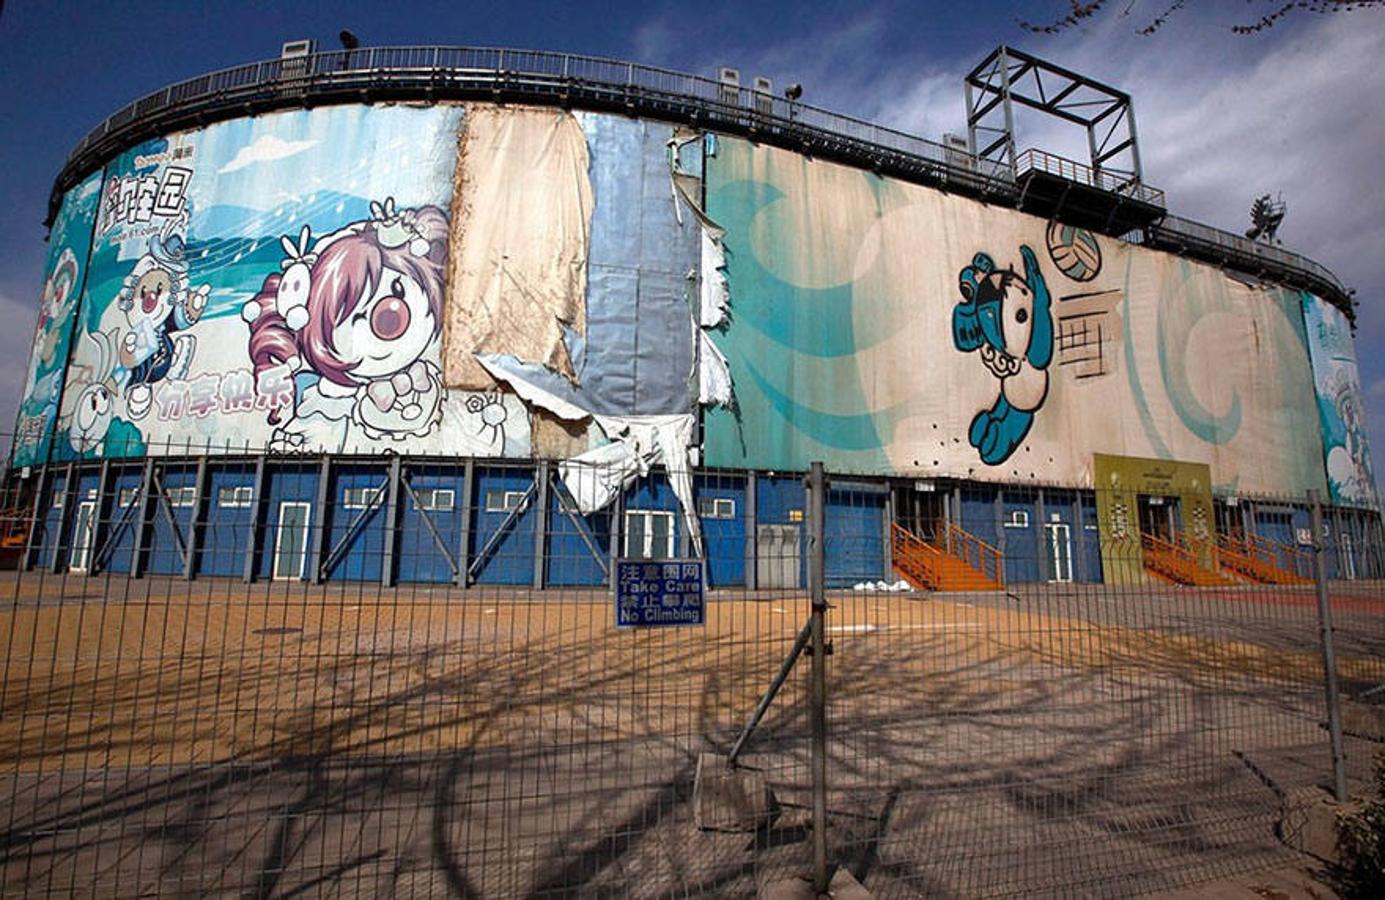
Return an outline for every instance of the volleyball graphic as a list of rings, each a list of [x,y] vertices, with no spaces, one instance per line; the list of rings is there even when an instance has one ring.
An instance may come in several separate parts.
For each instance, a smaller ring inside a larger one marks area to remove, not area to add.
[[[1076,281],[1083,282],[1092,280],[1099,273],[1101,266],[1101,252],[1095,236],[1089,231],[1055,222],[1050,223],[1047,232],[1047,246],[1051,259],[1063,274]]]

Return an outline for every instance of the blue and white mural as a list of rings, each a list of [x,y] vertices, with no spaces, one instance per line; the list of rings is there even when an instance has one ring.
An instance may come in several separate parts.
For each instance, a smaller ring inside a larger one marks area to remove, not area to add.
[[[108,167],[79,331],[63,414],[63,454],[79,456],[271,448],[287,452],[369,452],[410,442],[409,451],[527,457],[530,434],[525,409],[516,397],[444,390],[439,367],[451,196],[462,107],[347,107],[287,112],[224,122],[201,131],[156,139],[122,155]]]
[[[23,396],[19,409],[12,455],[12,464],[22,466],[46,462],[62,395],[64,370],[70,349],[77,308],[83,285],[102,180],[101,172],[90,176],[66,194],[49,236],[50,250]]]
[[[1364,406],[1350,324],[1342,312],[1313,295],[1304,293],[1302,300],[1322,432],[1324,457],[1330,498],[1334,504],[1375,508],[1378,503],[1364,418]]]

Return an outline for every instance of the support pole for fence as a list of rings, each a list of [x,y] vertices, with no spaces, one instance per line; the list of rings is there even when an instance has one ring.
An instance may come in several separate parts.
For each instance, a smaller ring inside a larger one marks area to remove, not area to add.
[[[809,581],[811,602],[812,656],[811,685],[811,721],[812,735],[811,758],[813,834],[813,888],[815,895],[825,895],[828,889],[826,834],[826,666],[825,613],[827,607],[824,582],[825,568],[824,525],[826,481],[822,462],[812,462],[809,475]]]
[[[1309,492],[1313,544],[1314,564],[1321,648],[1324,668],[1328,721],[1333,767],[1333,791],[1337,802],[1345,802],[1347,796],[1339,694],[1336,671],[1332,623],[1328,592],[1322,507],[1316,490]]]
[[[779,670],[735,741],[727,759],[727,767],[733,767],[747,742],[772,703],[813,634],[813,626],[811,619],[800,632]]]

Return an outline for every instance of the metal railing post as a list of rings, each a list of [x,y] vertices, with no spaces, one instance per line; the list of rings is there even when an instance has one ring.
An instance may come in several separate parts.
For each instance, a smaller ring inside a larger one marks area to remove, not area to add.
[[[826,481],[822,462],[812,462],[809,475],[809,584],[812,609],[810,622],[812,633],[811,704],[812,745],[811,750],[813,859],[812,883],[815,895],[824,895],[828,888],[826,833],[826,670],[825,612],[827,607],[824,581],[825,567],[824,524]]]
[[[1333,792],[1337,802],[1346,802],[1345,762],[1343,743],[1339,693],[1336,669],[1331,614],[1328,591],[1322,509],[1318,491],[1309,491],[1315,577],[1320,635],[1320,646],[1323,659],[1328,721],[1333,767]]]

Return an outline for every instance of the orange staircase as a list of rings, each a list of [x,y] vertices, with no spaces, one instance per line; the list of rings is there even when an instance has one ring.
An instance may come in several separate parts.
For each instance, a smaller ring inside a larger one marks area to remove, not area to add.
[[[1219,566],[1236,576],[1255,583],[1282,585],[1312,585],[1312,580],[1297,573],[1311,570],[1311,561],[1307,554],[1295,548],[1254,535],[1239,537],[1231,535],[1219,535],[1216,553]]]
[[[30,509],[19,507],[0,509],[0,569],[17,569],[29,538],[32,516]]]
[[[925,541],[898,524],[892,524],[892,558],[896,572],[916,587],[946,592],[1002,590],[1003,569],[1002,558],[998,550],[954,525],[947,525],[936,542]]]
[[[1146,571],[1158,578],[1171,583],[1188,586],[1223,586],[1233,582],[1219,572],[1204,566],[1198,554],[1183,541],[1171,542],[1143,532],[1141,538],[1143,565]]]

